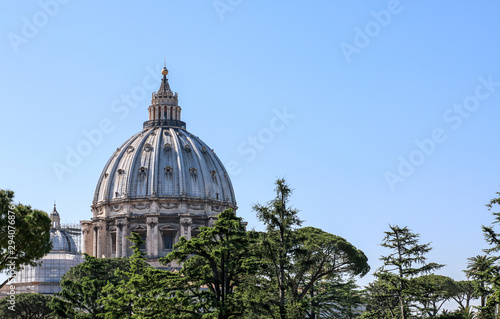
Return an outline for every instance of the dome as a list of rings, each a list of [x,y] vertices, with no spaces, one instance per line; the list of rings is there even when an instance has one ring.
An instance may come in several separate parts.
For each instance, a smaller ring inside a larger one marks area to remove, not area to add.
[[[125,200],[155,198],[173,199],[178,198],[192,199],[236,205],[233,189],[227,173],[222,163],[211,148],[200,139],[181,127],[174,127],[166,125],[149,127],[131,137],[114,153],[105,166],[98,182],[93,203],[95,205],[104,202],[119,202]]]
[[[67,231],[63,229],[56,229],[52,228],[50,232],[50,236],[51,240],[53,246],[51,252],[60,251],[76,253],[77,252],[77,248],[75,243],[73,239]]]
[[[152,94],[151,104],[148,108],[149,119],[144,122],[142,130],[125,141],[112,155],[105,165],[97,184],[91,207],[93,215],[91,220],[81,221],[83,237],[83,252],[100,258],[132,256],[133,252],[128,237],[134,232],[146,241],[143,250],[150,262],[168,254],[182,237],[189,239],[198,235],[202,226],[212,226],[219,213],[228,208],[236,209],[236,201],[231,181],[221,161],[212,149],[199,138],[187,131],[185,122],[181,121],[181,108],[178,104],[178,94],[172,91],[168,81],[166,67],[161,72],[163,78],[158,91]]]

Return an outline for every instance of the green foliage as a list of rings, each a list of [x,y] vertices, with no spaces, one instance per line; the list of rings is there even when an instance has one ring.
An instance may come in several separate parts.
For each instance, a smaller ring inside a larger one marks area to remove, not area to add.
[[[262,241],[262,255],[268,263],[266,269],[270,270],[265,277],[270,278],[273,284],[276,285],[279,293],[278,298],[278,306],[281,319],[286,318],[286,290],[287,286],[286,279],[286,270],[292,267],[290,256],[296,242],[293,237],[293,231],[296,227],[300,226],[302,222],[298,217],[298,211],[287,207],[292,191],[285,182],[283,178],[276,181],[276,197],[265,206],[257,204],[252,207],[257,213],[257,217],[266,225],[267,230]],[[300,307],[300,304],[292,303],[293,309]]]
[[[341,278],[338,277],[316,282],[310,292],[310,298],[308,302],[310,306],[306,311],[307,318],[334,318],[343,319],[354,318],[359,314],[359,310],[362,305],[362,295],[353,279],[349,279],[345,280]]]
[[[131,258],[132,267],[129,272],[119,272],[123,279],[117,283],[111,283],[103,290],[107,294],[101,299],[106,311],[102,317],[109,319],[128,318],[231,318],[241,317],[246,308],[243,297],[246,278],[255,270],[255,260],[250,246],[256,233],[246,232],[240,218],[236,217],[235,213],[230,209],[220,213],[213,227],[201,227],[199,235],[189,240],[182,237],[169,255],[160,259],[161,263],[167,266],[172,263],[183,263],[180,271],[167,271],[148,267],[139,248],[142,242],[141,238],[135,233],[130,239],[134,244],[134,254]]]
[[[0,285],[1,289],[9,280],[13,279],[13,274],[19,270],[23,265],[27,265],[36,266],[38,260],[47,254],[52,247],[50,240],[50,234],[51,222],[49,216],[45,212],[38,210],[33,210],[30,206],[26,206],[21,204],[13,205],[14,192],[0,189],[0,272],[6,272],[9,278]]]
[[[451,297],[459,305],[459,309],[462,311],[469,309],[470,301],[477,298],[477,282],[469,280],[465,280],[463,281],[454,281],[453,293]]]
[[[434,263],[427,263],[425,255],[431,250],[430,244],[419,244],[419,235],[411,232],[406,226],[402,228],[396,225],[390,225],[390,231],[385,232],[385,236],[381,245],[391,250],[390,255],[380,257],[384,265],[375,272],[378,282],[376,286],[378,294],[368,300],[374,300],[377,302],[369,308],[372,313],[381,313],[403,319],[410,318],[414,297],[421,293],[418,289],[422,287],[415,281],[416,277],[427,274],[444,266]],[[393,308],[395,299],[399,305],[397,309]],[[378,306],[387,307],[392,308],[379,309]],[[383,296],[387,299],[384,303],[381,299]]]
[[[366,311],[362,314],[361,318],[396,318],[400,315],[399,300],[396,294],[393,293],[389,285],[381,280],[376,280],[368,284],[364,291],[364,297],[363,299],[366,306]]]
[[[213,227],[202,227],[198,236],[189,240],[182,238],[176,245],[171,253],[160,260],[164,265],[174,261],[183,262],[182,268],[177,276],[169,279],[167,286],[173,286],[177,289],[169,294],[170,308],[172,313],[177,316],[212,318],[226,318],[241,317],[246,308],[243,299],[244,283],[248,276],[255,272],[256,264],[255,258],[250,247],[255,240],[256,233],[246,232],[240,217],[236,216],[231,208],[219,214]]]
[[[52,310],[48,305],[52,298],[53,297],[40,294],[23,293],[15,295],[15,304],[14,308],[8,309],[13,306],[9,302],[9,297],[0,300],[0,318],[5,319],[50,319],[55,318],[52,314]]]
[[[334,315],[336,309],[354,309],[357,304],[357,298],[343,299],[339,296],[347,297],[346,289],[354,287],[343,282],[341,278],[367,274],[369,270],[366,255],[344,239],[316,228],[310,227],[298,228],[301,224],[297,210],[288,208],[288,203],[291,191],[283,179],[276,181],[276,197],[265,205],[253,205],[258,217],[267,227],[267,232],[262,233],[258,248],[261,259],[261,265],[257,280],[259,284],[254,290],[251,295],[260,300],[252,299],[257,304],[261,302],[261,306],[270,316],[278,311],[280,318],[299,318],[308,315],[313,318],[319,313]],[[327,296],[332,297],[331,302],[326,301]],[[265,298],[267,302],[262,303]]]
[[[116,283],[123,278],[116,275],[115,271],[119,269],[125,271],[130,269],[130,263],[128,258],[107,258],[103,259],[85,255],[85,262],[73,267],[60,280],[61,292],[57,294],[50,304],[51,307],[60,318],[73,318],[77,319],[90,318],[98,318],[98,315],[103,313],[104,309],[100,302],[103,295],[102,289],[109,283]]]
[[[416,301],[416,307],[422,316],[436,317],[441,309],[444,303],[451,299],[456,292],[456,286],[454,280],[445,276],[431,274],[429,275],[425,275],[415,278],[413,282],[414,286],[414,301]]]
[[[485,255],[479,255],[468,259],[469,261],[466,272],[467,276],[476,282],[476,294],[480,296],[481,300],[481,304],[476,318],[497,318],[498,314],[498,308],[500,305],[500,266],[497,264],[500,257],[492,254],[500,252],[500,234],[495,231],[495,226],[500,223],[500,212],[492,212],[494,219],[490,226],[482,226],[484,237],[490,248],[484,249]],[[490,211],[500,204],[500,197],[493,199],[486,205]],[[495,195],[500,195],[498,191]]]
[[[151,267],[146,261],[145,255],[140,248],[144,242],[138,233],[132,233],[131,237],[127,238],[134,244],[132,247],[134,254],[129,258],[130,267],[126,269],[117,269],[114,274],[116,278],[120,278],[120,281],[109,281],[107,285],[102,289],[102,295],[99,301],[103,306],[104,310],[104,314],[99,314],[100,318],[112,319],[125,318],[165,318],[161,311],[157,311],[157,305],[154,301],[156,294],[151,295],[160,284],[158,274],[171,275],[170,273]]]

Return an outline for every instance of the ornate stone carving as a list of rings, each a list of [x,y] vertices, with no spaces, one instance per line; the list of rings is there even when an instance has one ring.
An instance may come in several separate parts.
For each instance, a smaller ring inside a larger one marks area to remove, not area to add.
[[[111,206],[112,211],[117,212],[122,210],[123,209],[123,205],[118,205],[116,204]]]
[[[149,209],[150,207],[150,203],[138,203],[136,204],[132,204],[132,207],[138,210],[140,210]]]
[[[223,207],[221,206],[216,205],[212,205],[211,210],[214,212],[221,212],[223,211]]]
[[[178,202],[166,202],[162,203],[159,203],[159,207],[165,209],[171,209],[178,208],[179,204]]]
[[[158,217],[147,217],[146,222],[148,225],[152,226],[158,224],[158,221],[159,223]]]
[[[188,209],[199,210],[203,210],[205,206],[204,204],[192,204],[188,203],[187,206]]]
[[[85,233],[89,233],[91,231],[92,227],[92,223],[88,222],[82,222],[82,232]]]
[[[190,218],[181,218],[180,221],[180,223],[183,228],[183,236],[188,236],[188,230],[190,226],[192,223],[192,219]]]
[[[159,229],[161,231],[177,231],[178,229],[178,227],[174,225],[170,224],[165,224],[167,225],[160,226]]]
[[[115,223],[117,226],[121,228],[122,227],[127,225],[127,220],[123,219],[117,219]]]
[[[143,231],[147,229],[144,225],[138,225],[134,227],[133,226],[132,231]]]
[[[104,209],[103,207],[99,207],[97,211],[97,215],[100,216],[104,214]]]

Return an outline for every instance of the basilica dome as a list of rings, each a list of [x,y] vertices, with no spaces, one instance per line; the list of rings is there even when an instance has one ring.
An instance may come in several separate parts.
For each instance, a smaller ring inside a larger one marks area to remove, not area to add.
[[[198,137],[186,131],[186,123],[180,120],[181,109],[178,105],[178,93],[173,94],[166,78],[168,72],[165,67],[162,72],[164,78],[159,91],[153,94],[152,104],[149,109],[150,119],[144,123],[143,130],[134,135],[118,148],[107,162],[98,181],[92,205],[97,206],[104,203],[118,203],[131,200],[186,199],[214,204],[236,206],[236,201],[230,179],[222,163],[213,150]]]
[[[52,251],[63,251],[67,252],[76,253],[77,249],[75,242],[69,232],[63,229],[51,229],[50,234],[52,245]]]
[[[153,93],[151,103],[148,109],[149,118],[143,125],[143,129],[125,141],[112,155],[105,165],[98,181],[91,206],[93,217],[91,221],[82,221],[84,239],[83,248],[84,252],[97,257],[123,257],[132,255],[127,237],[133,232],[140,234],[146,242],[144,249],[149,260],[165,255],[181,237],[190,238],[198,233],[200,227],[212,225],[216,215],[228,208],[236,209],[236,201],[230,178],[222,163],[213,150],[198,137],[187,131],[185,122],[181,121],[181,108],[178,104],[178,94],[171,91],[167,77],[169,71],[165,68],[161,71],[162,79],[159,90]]]
[[[126,200],[132,200],[160,198],[171,199],[181,198],[224,204],[236,204],[230,180],[224,166],[212,149],[199,138],[191,134],[182,127],[157,125],[157,126],[147,127],[127,140],[113,155],[106,164],[97,185],[93,204],[96,205],[103,202],[120,202]]]

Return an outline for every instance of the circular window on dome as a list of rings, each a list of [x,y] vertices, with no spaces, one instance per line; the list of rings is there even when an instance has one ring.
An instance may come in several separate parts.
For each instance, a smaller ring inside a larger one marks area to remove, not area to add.
[[[170,143],[166,143],[163,148],[164,148],[165,151],[170,151],[172,149],[172,145]]]
[[[194,175],[197,173],[197,169],[193,167],[189,169],[190,173]]]
[[[166,166],[164,169],[166,174],[172,173],[172,169],[173,170],[171,166]]]
[[[201,151],[202,153],[206,153],[207,150],[206,149],[204,146],[202,146]]]
[[[123,169],[118,169],[117,171],[118,175],[122,175],[126,173],[125,172]]]
[[[184,147],[184,149],[188,152],[192,151],[191,150],[191,148],[189,144],[185,144]]]
[[[152,145],[148,143],[148,144],[145,145],[144,150],[145,152],[149,152],[153,150],[153,149]]]
[[[132,146],[129,146],[127,149],[127,153],[130,153],[134,151],[136,149]]]

